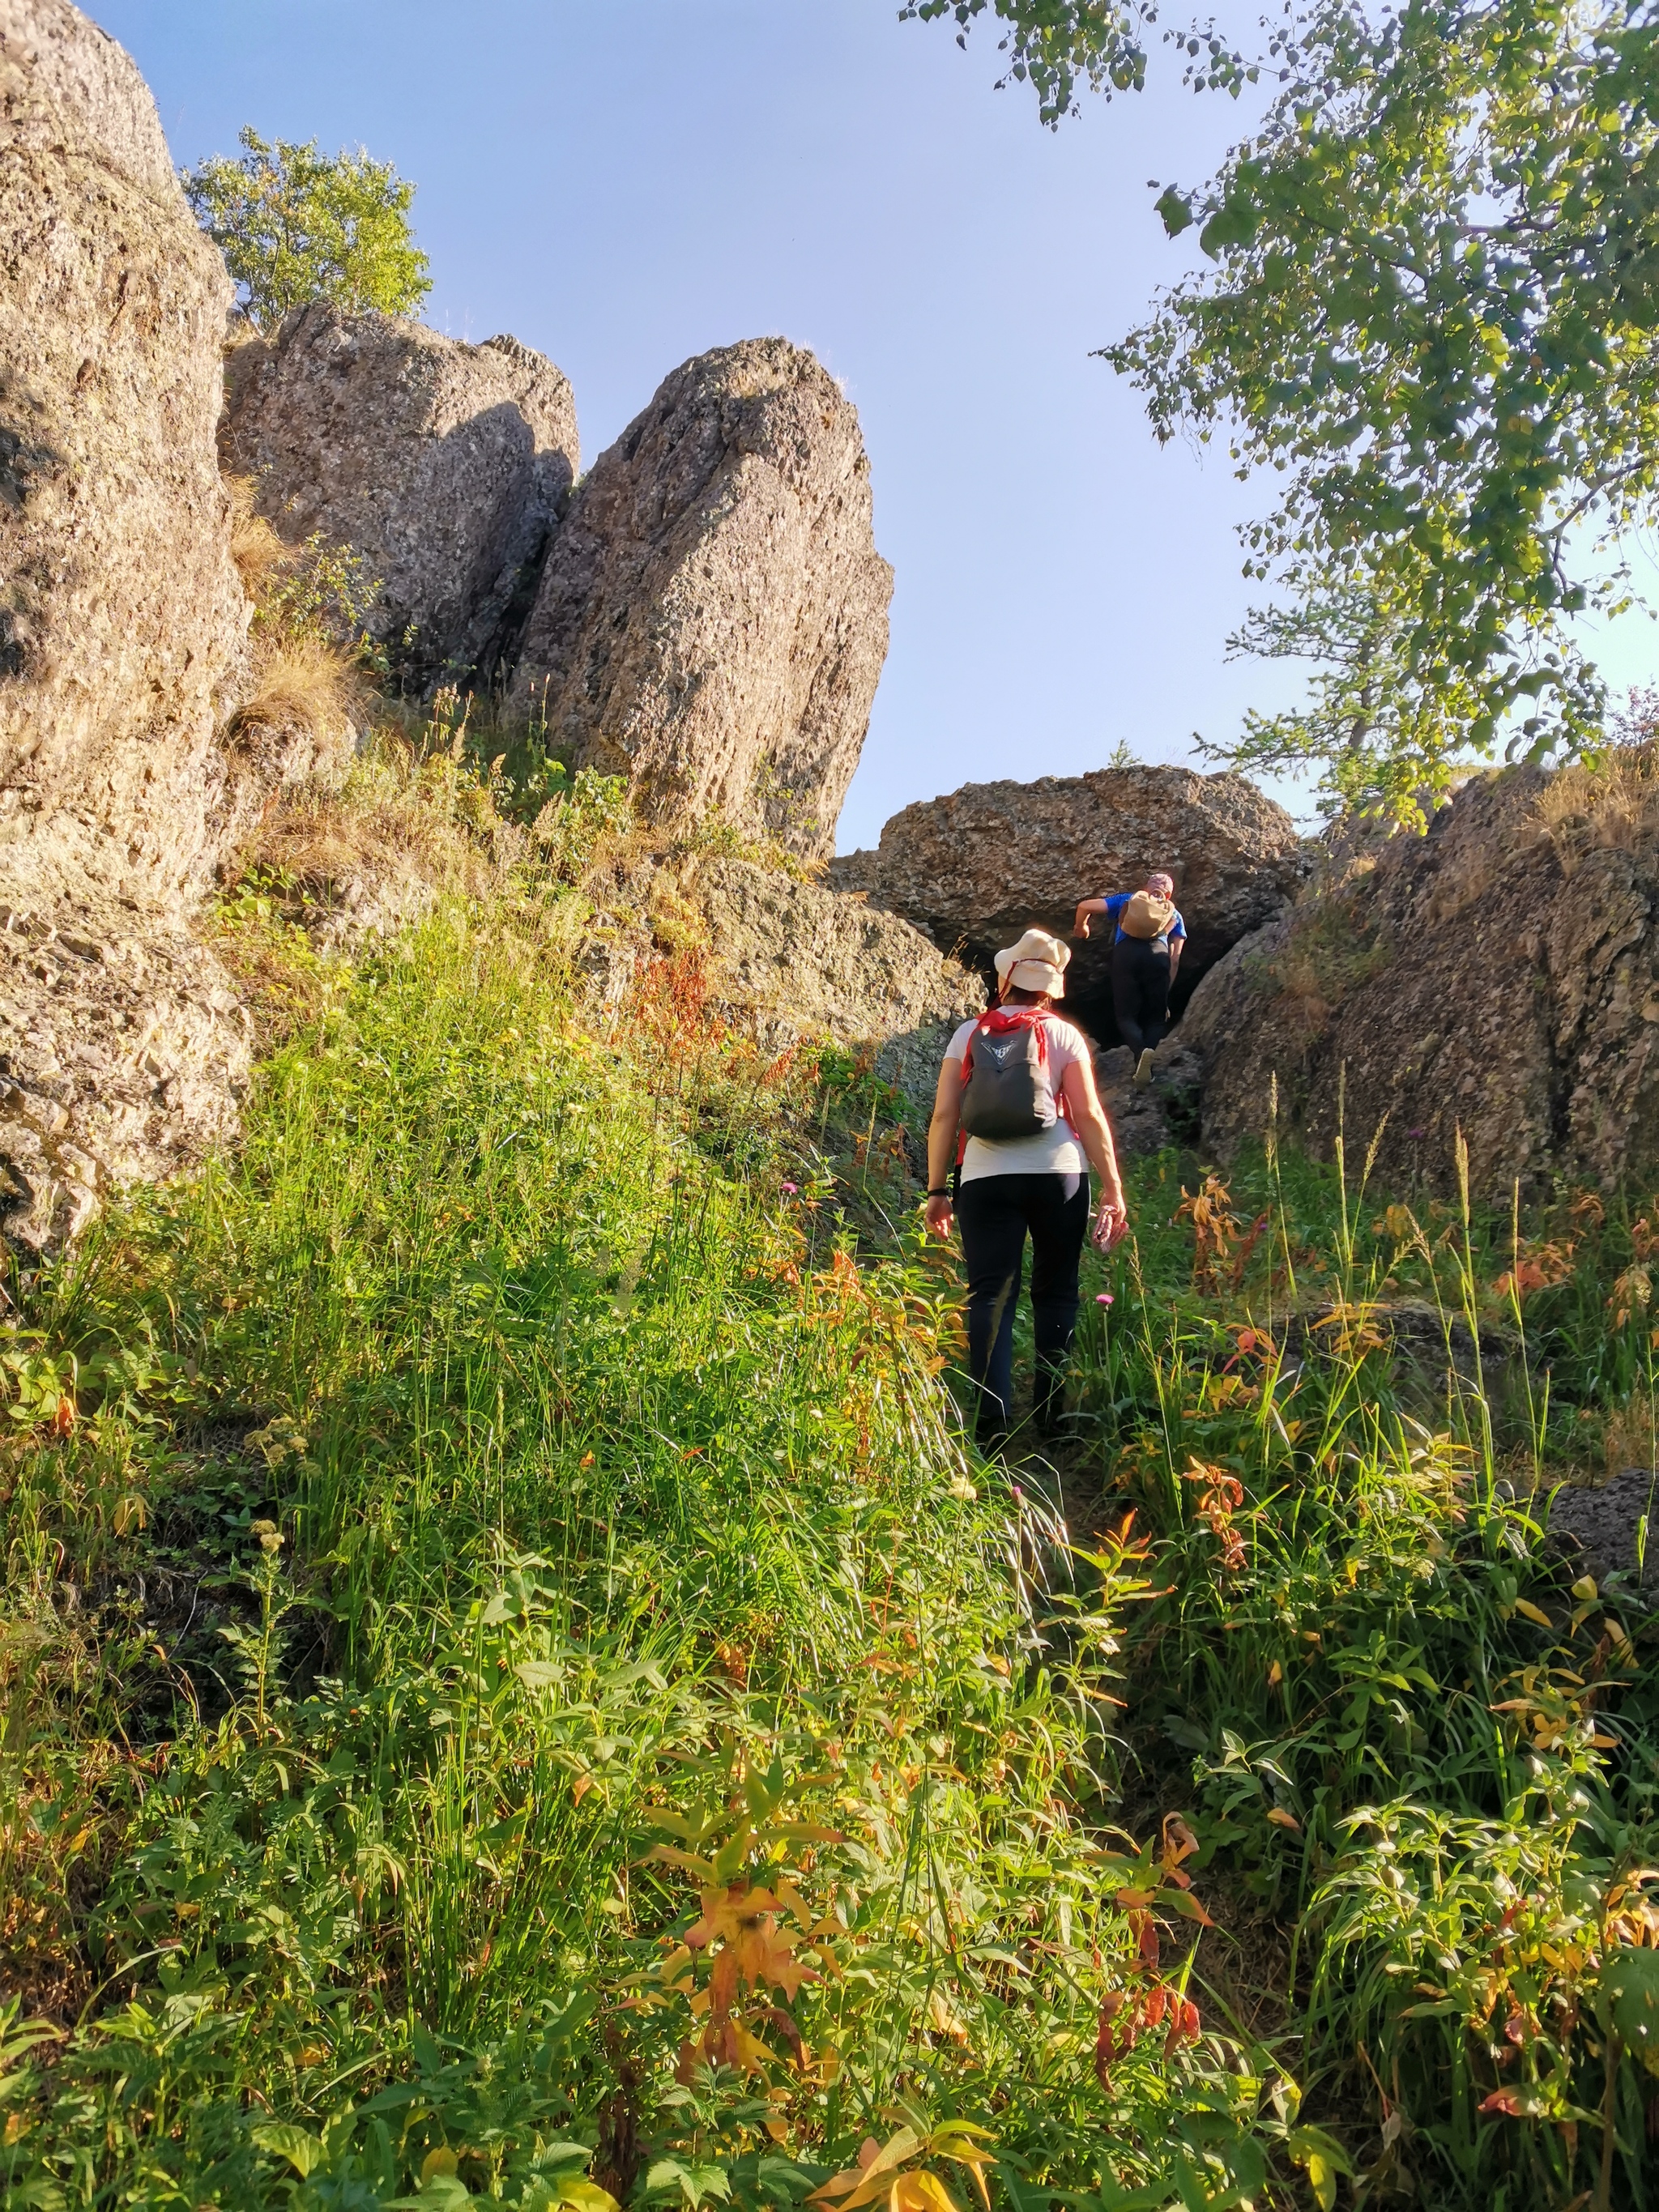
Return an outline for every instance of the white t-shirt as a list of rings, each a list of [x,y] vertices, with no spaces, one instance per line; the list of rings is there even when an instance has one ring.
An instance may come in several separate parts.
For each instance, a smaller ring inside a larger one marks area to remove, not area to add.
[[[1086,1153],[1069,1122],[1059,1115],[1052,1127],[1026,1137],[999,1140],[969,1137],[960,1168],[963,1182],[994,1176],[1049,1172],[1076,1176],[1087,1171]],[[1065,1073],[1076,1061],[1091,1060],[1090,1044],[1080,1031],[1062,1018],[1050,1013],[1045,1017],[1048,1069],[1058,1107]],[[951,1038],[944,1055],[946,1061],[962,1062],[978,1018],[963,1023]]]

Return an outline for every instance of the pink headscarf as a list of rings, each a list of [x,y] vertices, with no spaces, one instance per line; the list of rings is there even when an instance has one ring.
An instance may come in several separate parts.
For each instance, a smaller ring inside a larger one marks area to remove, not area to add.
[[[1155,872],[1148,874],[1146,882],[1146,889],[1172,901],[1174,896],[1176,886],[1172,877],[1165,872]]]

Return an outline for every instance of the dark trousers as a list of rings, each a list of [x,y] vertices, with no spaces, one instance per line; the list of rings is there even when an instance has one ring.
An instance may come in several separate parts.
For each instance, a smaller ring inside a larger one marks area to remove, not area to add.
[[[1168,1004],[1170,984],[1170,960],[1168,950],[1156,951],[1151,941],[1124,937],[1117,941],[1113,951],[1111,973],[1115,1019],[1121,1039],[1136,1055],[1159,1044],[1168,1026]]]
[[[1013,1322],[1027,1233],[1033,1248],[1030,1289],[1035,1328],[1036,1372],[1034,1408],[1039,1430],[1050,1430],[1060,1413],[1064,1366],[1077,1323],[1080,1255],[1090,1212],[1088,1176],[1048,1173],[994,1175],[962,1183],[956,1200],[967,1276],[969,1371],[978,1389],[978,1431],[981,1443],[998,1439],[1011,1425]]]

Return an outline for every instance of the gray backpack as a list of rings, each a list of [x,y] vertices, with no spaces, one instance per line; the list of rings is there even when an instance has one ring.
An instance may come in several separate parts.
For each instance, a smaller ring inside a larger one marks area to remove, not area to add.
[[[995,1009],[981,1018],[969,1040],[963,1060],[964,1085],[961,1105],[961,1125],[965,1136],[992,1141],[1006,1141],[1042,1133],[1054,1127],[1060,1112],[1048,1062],[1045,1017],[1040,1012]]]

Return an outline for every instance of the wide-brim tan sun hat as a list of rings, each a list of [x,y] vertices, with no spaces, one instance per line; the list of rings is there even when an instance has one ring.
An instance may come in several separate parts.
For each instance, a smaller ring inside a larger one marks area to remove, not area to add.
[[[1070,946],[1047,931],[1034,927],[1026,930],[1015,945],[996,952],[994,962],[999,979],[1017,988],[1042,993],[1058,1000],[1064,995],[1064,970],[1072,956]]]

